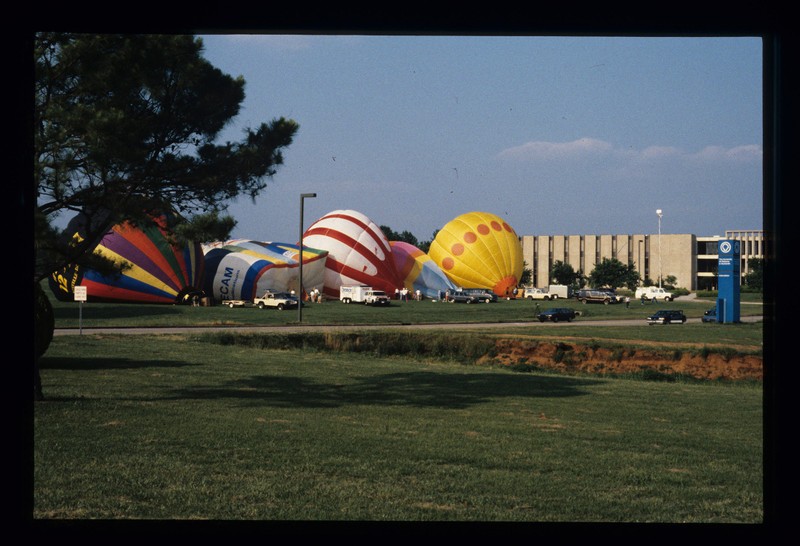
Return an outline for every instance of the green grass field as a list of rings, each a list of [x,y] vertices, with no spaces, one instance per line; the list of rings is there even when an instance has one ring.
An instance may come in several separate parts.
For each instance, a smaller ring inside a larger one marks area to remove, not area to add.
[[[236,343],[222,344],[212,335],[142,336],[85,335],[56,337],[41,366],[47,399],[34,405],[34,517],[38,519],[277,520],[605,522],[718,522],[759,523],[763,520],[762,461],[762,392],[760,384],[669,383],[525,373],[437,358],[381,357],[310,350],[259,349]]]
[[[500,366],[478,365],[468,355],[483,335],[567,335],[603,343],[634,344],[657,341],[680,347],[714,342],[761,352],[762,323],[647,326],[643,318],[653,309],[670,306],[697,318],[714,303],[700,301],[625,307],[560,302],[584,313],[570,326],[534,322],[532,301],[502,301],[495,304],[463,305],[423,302],[396,303],[385,309],[328,302],[303,308],[303,324],[389,324],[399,324],[459,322],[458,329],[426,334],[444,339],[455,351],[429,352],[424,357],[384,351],[323,350],[296,340],[285,346],[271,341],[282,329],[253,334],[109,335],[56,336],[41,363],[46,400],[34,404],[34,518],[38,520],[200,520],[464,522],[647,522],[760,523],[764,520],[762,385],[752,382],[649,381],[540,372],[521,373]],[[83,304],[81,326],[296,325],[297,311],[133,305]],[[78,304],[56,302],[56,327],[78,328]],[[605,326],[590,323],[601,318],[641,318],[641,324]],[[472,322],[516,323],[476,336]],[[760,313],[760,305],[742,305],[742,313]]]

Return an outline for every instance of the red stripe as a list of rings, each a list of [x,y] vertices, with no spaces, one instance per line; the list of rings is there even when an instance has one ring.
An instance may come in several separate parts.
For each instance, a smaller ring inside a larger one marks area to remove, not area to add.
[[[378,274],[386,277],[388,282],[392,282],[396,283],[398,281],[396,272],[392,257],[390,254],[386,254],[386,260],[382,261],[369,249],[362,244],[356,241],[344,233],[328,228],[315,228],[311,227],[306,235],[321,235],[326,236],[345,244],[356,251],[375,267]],[[336,261],[329,253],[329,261]],[[357,271],[351,267],[350,271]],[[358,273],[363,275],[363,272]]]
[[[346,220],[360,227],[362,230],[367,231],[383,246],[385,251],[390,251],[390,247],[384,245],[385,234],[383,239],[378,232],[376,232],[372,229],[366,224],[357,218],[349,215],[337,214],[332,214],[323,218],[322,220],[329,218],[337,218]]]

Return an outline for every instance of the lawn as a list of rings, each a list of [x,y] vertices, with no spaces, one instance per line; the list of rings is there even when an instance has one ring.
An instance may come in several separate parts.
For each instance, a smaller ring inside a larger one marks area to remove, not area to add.
[[[430,301],[394,302],[388,309],[332,302],[304,306],[303,326],[380,326],[386,331],[415,324],[427,324],[435,341],[418,354],[408,351],[408,336],[395,336],[404,347],[364,345],[364,334],[317,343],[331,334],[290,334],[284,326],[298,326],[298,312],[246,308],[97,304],[53,301],[57,328],[192,326],[230,326],[228,333],[56,336],[40,365],[46,399],[33,405],[33,516],[36,521],[137,520],[443,522],[560,522],[761,523],[764,519],[763,462],[763,390],[760,382],[658,381],[513,369],[495,364],[477,365],[474,355],[487,336],[584,339],[588,344],[652,345],[762,353],[763,323],[648,326],[643,318],[658,308],[680,309],[695,319],[715,303],[701,300],[641,305],[583,305],[575,301],[539,302],[539,307],[568,306],[582,313],[573,324],[540,324],[535,318],[536,302],[504,299],[492,304],[446,304]],[[761,304],[743,300],[741,316],[762,314]],[[276,326],[264,332],[239,334],[235,326]],[[603,319],[635,319],[631,324],[599,325]],[[475,334],[481,323],[495,323],[498,327]],[[435,325],[452,325],[436,333]]]
[[[759,523],[763,521],[762,387],[755,383],[654,382],[542,373],[522,373],[445,358],[419,358],[310,350],[260,349],[210,335],[146,336],[85,335],[56,337],[41,364],[46,400],[34,404],[34,519],[181,520],[492,522],[660,522]]]

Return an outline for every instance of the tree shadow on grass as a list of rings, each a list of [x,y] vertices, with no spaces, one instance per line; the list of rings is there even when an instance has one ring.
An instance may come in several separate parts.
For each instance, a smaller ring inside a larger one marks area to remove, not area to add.
[[[216,387],[184,388],[173,391],[174,397],[182,399],[215,399],[228,398],[241,400],[244,405],[307,408],[332,408],[353,405],[379,405],[461,409],[502,397],[559,398],[590,394],[583,387],[598,384],[601,380],[566,377],[475,373],[471,374],[449,374],[430,372],[409,372],[368,377],[350,384],[325,384],[294,377],[274,376],[258,376]]]
[[[117,357],[109,358],[58,357],[45,357],[40,360],[39,368],[42,370],[78,370],[82,371],[101,370],[135,369],[142,368],[178,368],[197,365],[186,361],[170,360],[148,360],[121,358]]]
[[[133,304],[125,305],[101,304],[86,304],[82,310],[78,310],[77,303],[75,307],[54,307],[53,311],[56,321],[68,319],[78,319],[80,315],[85,320],[94,320],[111,319],[134,318],[154,316],[176,315],[181,312],[172,305],[159,305],[155,304],[147,305],[137,305]]]

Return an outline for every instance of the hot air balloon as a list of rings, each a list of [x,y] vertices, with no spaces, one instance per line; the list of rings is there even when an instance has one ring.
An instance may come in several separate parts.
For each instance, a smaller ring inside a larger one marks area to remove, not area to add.
[[[439,231],[431,244],[428,254],[434,261],[456,285],[465,288],[480,288],[489,289],[499,296],[506,296],[516,287],[522,274],[523,268],[522,248],[518,236],[512,228],[498,216],[487,212],[470,212],[454,218]]]
[[[79,285],[87,288],[87,302],[157,303],[188,303],[193,296],[203,296],[201,285],[204,269],[204,257],[200,244],[191,242],[181,245],[173,242],[168,233],[168,227],[175,217],[171,214],[157,214],[152,216],[150,222],[142,222],[136,225],[126,222],[115,225],[103,236],[92,251],[121,266],[120,273],[102,273],[96,270],[75,264],[53,274],[49,280],[50,287],[57,299],[71,302],[74,298],[74,287]],[[86,216],[78,214],[67,226],[66,234],[75,240],[85,238]]]
[[[251,300],[268,289],[279,291],[299,290],[299,245],[275,242],[262,242],[245,239],[236,239],[203,245],[206,265],[206,274],[203,286],[206,292],[220,301],[232,299]],[[303,245],[303,265],[304,289],[309,290],[323,288],[326,252]]]
[[[328,251],[328,256],[326,261],[323,293],[328,297],[338,299],[340,287],[344,285],[368,285],[391,294],[404,285],[392,258],[390,244],[380,227],[363,214],[352,210],[336,210],[327,214],[312,224],[303,235],[304,245]]]
[[[413,292],[419,290],[426,298],[439,299],[442,293],[455,290],[456,286],[430,257],[417,247],[408,243],[400,241],[390,241],[393,257],[398,271],[407,289]]]

